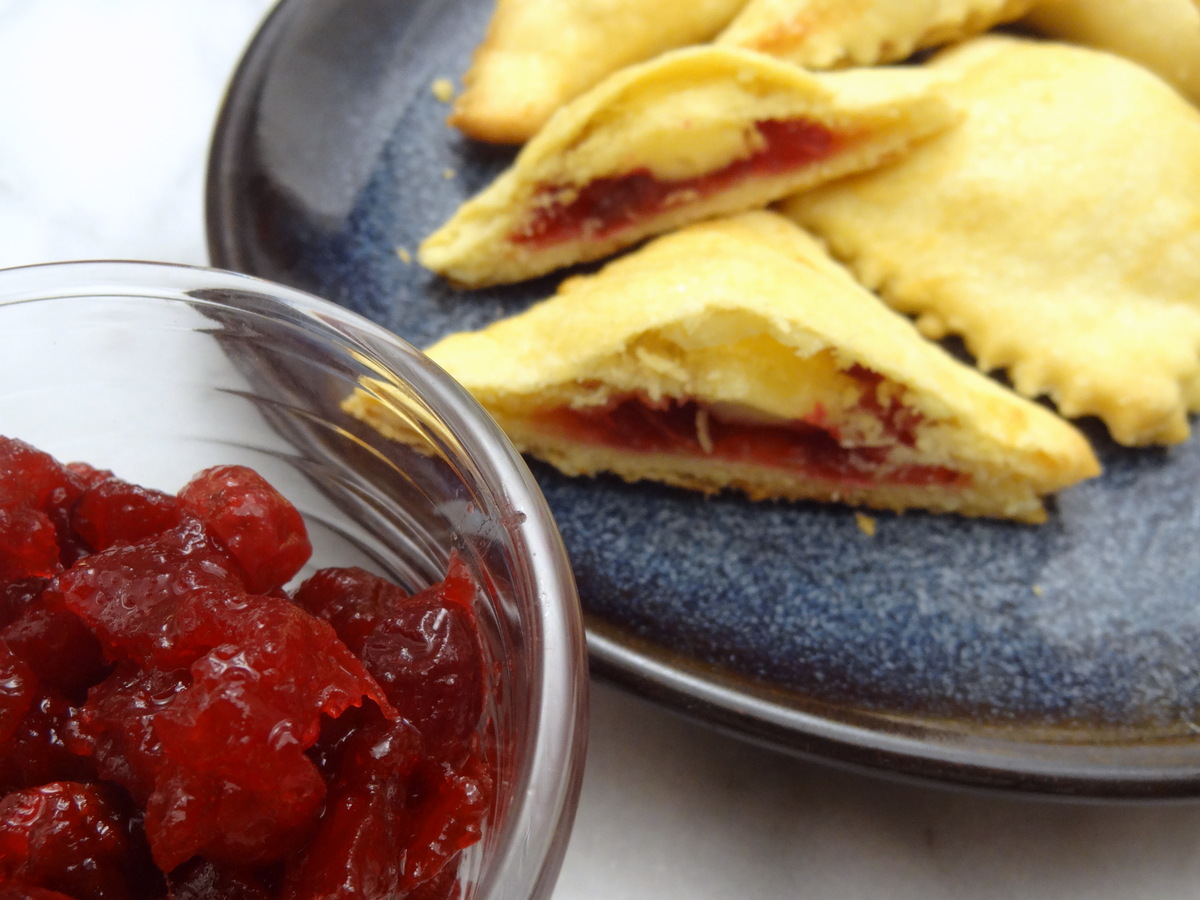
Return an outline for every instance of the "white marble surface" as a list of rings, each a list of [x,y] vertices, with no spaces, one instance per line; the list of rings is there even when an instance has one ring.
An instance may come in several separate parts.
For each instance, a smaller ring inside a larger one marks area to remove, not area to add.
[[[575,829],[555,895],[560,900],[640,898],[997,898],[1200,898],[1200,806],[1067,805],[963,794],[861,777],[774,754],[693,725],[603,685],[595,685],[588,766]],[[0,0],[0,266],[73,258],[140,258],[203,264],[202,187],[209,135],[226,80],[268,6],[268,0]]]

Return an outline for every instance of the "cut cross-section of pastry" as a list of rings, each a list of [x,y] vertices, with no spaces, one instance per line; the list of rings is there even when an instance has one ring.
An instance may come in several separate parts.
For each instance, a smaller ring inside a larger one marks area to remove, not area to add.
[[[1041,34],[1070,42],[1113,52],[1146,66],[1174,86],[1195,103],[1200,103],[1200,8],[1190,0],[1053,0],[1038,4],[1023,21]]]
[[[498,143],[522,143],[531,138],[560,106],[587,90],[612,72],[675,48],[706,41],[718,33],[745,4],[745,0],[602,0],[498,0],[484,39],[476,51],[464,79],[464,90],[455,101],[450,123],[472,137]]]
[[[1121,444],[1179,443],[1189,435],[1187,413],[1200,407],[1200,112],[1151,72],[1118,56],[1063,44],[987,35],[940,54],[928,65],[953,77],[943,89],[967,112],[962,124],[929,140],[892,166],[811,191],[785,202],[784,211],[824,238],[831,250],[896,309],[918,317],[918,324],[928,336],[960,335],[983,370],[1005,369],[1019,392],[1032,398],[1047,394],[1067,418],[1098,415]]]
[[[760,207],[789,193],[896,158],[918,141],[952,125],[958,114],[940,98],[928,73],[910,68],[885,68],[818,75],[749,50],[710,47],[680,49],[618,73],[561,110],[491,185],[462,205],[450,220],[421,244],[420,259],[425,266],[469,287],[527,279],[571,264],[601,258],[640,239],[703,218]]]
[[[1019,397],[920,336],[913,325],[864,289],[806,233],[774,212],[756,211],[688,226],[611,262],[598,273],[566,279],[556,296],[479,331],[451,334],[427,352],[479,400],[520,448],[574,476],[611,472],[631,481],[647,479],[708,492],[733,487],[752,497],[838,501],[897,511],[912,508],[1032,521],[1044,519],[1043,497],[1099,472],[1091,447],[1075,428],[1043,407]],[[355,405],[360,415],[387,429],[361,396]]]
[[[716,40],[721,43],[752,48],[810,68],[825,69],[853,65],[872,65],[905,59],[918,50],[939,46],[979,34],[997,24],[1015,20],[1034,5],[1035,0],[751,0]]]

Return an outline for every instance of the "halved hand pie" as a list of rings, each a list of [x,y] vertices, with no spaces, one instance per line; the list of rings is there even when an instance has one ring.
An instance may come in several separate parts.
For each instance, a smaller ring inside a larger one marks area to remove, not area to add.
[[[449,336],[426,351],[487,408],[520,449],[546,460],[570,475],[614,472],[627,480],[650,479],[709,492],[732,487],[752,497],[827,500],[898,510],[915,508],[1036,521],[1045,518],[1041,497],[1099,472],[1089,444],[1074,428],[1041,406],[1025,401],[922,338],[911,324],[864,290],[805,233],[777,214],[761,211],[689,226],[609,263],[600,273],[566,280],[555,297],[480,331]],[[390,428],[360,396],[356,411],[385,431]]]
[[[560,106],[582,93],[613,72],[673,48],[709,40],[729,22],[746,0],[597,0],[498,0],[483,42],[478,47],[464,79],[464,90],[455,103],[450,123],[474,138],[501,143],[522,143],[531,138]]]
[[[1044,35],[1120,54],[1151,69],[1195,103],[1200,103],[1200,9],[1189,0],[1048,0],[1035,6],[1023,22]]]
[[[1200,407],[1200,111],[1144,68],[1110,54],[1053,43],[988,36],[943,53],[929,64],[951,78],[943,90],[967,111],[964,123],[926,142],[893,166],[816,189],[786,202],[785,212],[823,237],[833,252],[896,309],[916,315],[921,329],[931,337],[960,334],[982,370],[1006,369],[1018,391],[1032,398],[1047,394],[1066,417],[1100,416],[1118,442],[1131,445],[1179,442],[1189,434],[1187,413]]]
[[[719,43],[751,48],[815,69],[894,62],[908,57],[918,50],[943,45],[981,33],[994,25],[1016,19],[1033,5],[1035,0],[751,0],[717,39]]]
[[[927,73],[912,69],[876,69],[817,75],[758,53],[733,48],[702,47],[679,50],[618,73],[561,110],[489,187],[462,205],[452,218],[420,246],[422,264],[467,287],[518,281],[574,263],[600,258],[643,238],[699,219],[760,206],[806,187],[895,158],[919,140],[951,125],[958,116],[937,94]]]

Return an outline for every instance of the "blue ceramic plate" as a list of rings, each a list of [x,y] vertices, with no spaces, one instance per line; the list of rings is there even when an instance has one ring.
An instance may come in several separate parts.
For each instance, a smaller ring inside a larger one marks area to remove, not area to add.
[[[750,503],[737,496],[706,497],[652,485],[628,485],[613,478],[570,479],[532,463],[567,543],[585,606],[594,671],[677,710],[771,746],[851,765],[958,784],[1091,797],[1179,797],[1200,794],[1200,606],[1196,599],[1200,563],[1200,441],[1166,451],[1123,451],[1086,423],[1107,469],[1103,478],[1064,493],[1042,527],[910,514],[877,516],[877,531],[868,537],[847,507]],[[509,162],[513,151],[469,142],[443,123],[448,109],[431,88],[440,77],[459,82],[492,8],[488,0],[284,0],[267,20],[236,73],[213,143],[208,190],[209,241],[214,264],[300,287],[364,314],[418,346],[518,310],[553,290],[554,279],[498,290],[457,292],[406,258],[429,232]]]

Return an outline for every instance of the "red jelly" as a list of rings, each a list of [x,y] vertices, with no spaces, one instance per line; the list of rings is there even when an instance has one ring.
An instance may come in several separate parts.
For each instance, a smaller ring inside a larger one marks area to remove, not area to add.
[[[104,550],[119,544],[128,544],[152,537],[179,524],[182,519],[182,505],[176,497],[129,483],[114,477],[104,477],[84,492],[72,511],[71,525],[92,551]]]
[[[131,814],[119,791],[107,785],[57,782],[11,792],[0,801],[0,883],[32,884],[76,897],[92,897],[98,900],[128,900],[136,894],[139,881],[137,863],[145,858],[144,847],[131,825]]]
[[[84,463],[65,465],[17,440],[0,439],[0,566],[0,897],[151,900],[443,897],[459,897],[456,863],[461,850],[478,840],[494,794],[485,708],[490,689],[473,608],[476,586],[462,560],[453,559],[446,580],[414,595],[360,569],[322,569],[291,594],[286,587],[306,563],[312,550],[299,512],[255,471],[229,465],[200,472],[177,496],[140,487]]]
[[[652,404],[632,395],[599,408],[546,410],[537,416],[540,425],[583,442],[601,444],[635,452],[676,453],[750,463],[792,471],[827,482],[850,486],[868,486],[876,484],[962,486],[969,484],[970,476],[941,465],[891,464],[888,446],[855,447],[841,445],[839,433],[820,406],[807,418],[774,424],[753,424],[723,421],[715,415],[707,417],[705,445],[701,443],[696,424],[701,408],[695,401]],[[859,366],[847,371],[864,388],[855,407],[879,420],[885,435],[896,445],[913,446],[921,416],[894,396],[885,403],[878,398],[882,377]]]
[[[507,238],[514,243],[542,247],[579,238],[600,240],[677,206],[715,194],[751,177],[768,177],[795,170],[833,155],[842,147],[842,140],[829,129],[817,123],[801,119],[763,120],[754,124],[762,145],[758,150],[715,171],[695,177],[676,179],[659,179],[646,168],[597,179],[578,189],[570,190],[561,185],[541,185],[538,192],[543,201],[531,217]],[[560,194],[570,199],[558,200]]]
[[[0,742],[7,742],[13,737],[33,702],[34,691],[36,683],[34,674],[27,664],[12,651],[4,641],[0,638]]]
[[[180,493],[180,499],[188,510],[199,519],[243,570],[247,589],[255,593],[267,593],[281,587],[299,572],[311,554],[311,547],[299,512],[256,472],[240,466],[221,466],[199,473]]]

